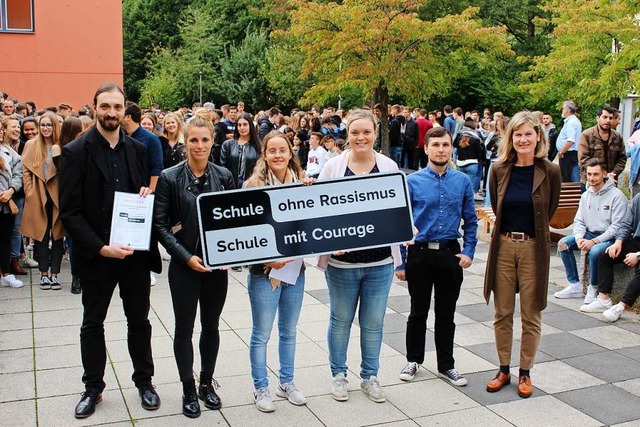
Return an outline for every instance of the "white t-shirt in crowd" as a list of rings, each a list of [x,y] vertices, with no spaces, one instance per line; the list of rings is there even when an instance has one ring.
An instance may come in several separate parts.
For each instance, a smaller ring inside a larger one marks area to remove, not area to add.
[[[309,176],[318,175],[321,171],[327,159],[327,151],[322,146],[318,146],[315,150],[311,148],[308,154],[307,169],[307,175]]]

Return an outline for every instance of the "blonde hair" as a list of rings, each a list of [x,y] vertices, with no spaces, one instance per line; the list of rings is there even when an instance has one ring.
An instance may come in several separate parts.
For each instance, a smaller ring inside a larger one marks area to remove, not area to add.
[[[164,126],[164,123],[168,120],[166,119],[171,119],[175,120],[177,124],[177,128],[176,135],[178,144],[184,142],[183,138],[184,122],[181,115],[171,112],[165,115],[163,119],[163,126],[162,135],[168,139],[169,139],[169,135]]]
[[[517,158],[517,153],[513,145],[513,133],[524,125],[530,125],[534,130],[538,138],[534,154],[536,158],[541,159],[546,157],[548,152],[548,143],[544,134],[541,130],[541,125],[535,114],[528,111],[521,111],[513,116],[506,129],[500,144],[498,151],[498,160],[505,162],[515,162]]]
[[[357,109],[352,111],[351,111],[347,125],[347,133],[349,129],[351,124],[352,123],[357,120],[362,119],[369,120],[373,124],[374,134],[377,130],[377,120],[373,113],[369,110],[361,109]]]
[[[40,131],[37,136],[32,140],[34,145],[34,166],[37,167],[44,163],[47,157],[47,145],[45,139],[42,134]],[[61,128],[58,120],[58,116],[54,113],[50,112],[46,112],[39,118],[38,125],[39,126],[43,119],[49,119],[52,125],[52,133],[51,137],[54,145],[59,145]]]

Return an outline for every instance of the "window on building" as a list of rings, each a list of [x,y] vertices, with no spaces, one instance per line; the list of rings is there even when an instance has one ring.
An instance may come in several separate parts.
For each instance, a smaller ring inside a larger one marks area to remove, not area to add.
[[[34,32],[34,15],[33,0],[0,0],[0,31],[5,32],[16,32],[21,33],[30,32]]]

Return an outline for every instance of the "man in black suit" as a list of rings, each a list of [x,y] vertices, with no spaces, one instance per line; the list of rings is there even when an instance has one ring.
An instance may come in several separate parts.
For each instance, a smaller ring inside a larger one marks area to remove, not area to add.
[[[103,380],[106,361],[104,322],[114,290],[118,283],[128,327],[128,346],[134,369],[132,378],[140,394],[143,408],[150,410],[159,409],[160,400],[151,382],[154,371],[150,342],[152,329],[148,319],[150,304],[150,270],[159,271],[161,263],[157,250],[139,252],[120,244],[109,244],[114,192],[138,193],[144,197],[151,192],[143,178],[145,148],[141,143],[127,136],[120,127],[125,112],[125,98],[122,89],[115,84],[107,83],[98,89],[93,100],[98,122],[88,132],[63,148],[60,175],[60,213],[65,228],[74,241],[73,256],[77,263],[77,271],[83,286],[82,301],[84,310],[80,336],[82,361],[84,369],[83,380],[86,390],[75,410],[75,418],[85,418],[93,414],[105,385]]]

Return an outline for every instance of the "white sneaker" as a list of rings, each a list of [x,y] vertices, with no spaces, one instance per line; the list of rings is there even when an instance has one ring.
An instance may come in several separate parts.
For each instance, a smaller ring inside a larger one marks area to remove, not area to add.
[[[456,369],[450,369],[443,372],[439,372],[438,375],[443,378],[447,380],[452,384],[459,387],[468,385],[467,379],[462,376]]]
[[[17,279],[16,278],[13,274],[9,274],[9,275],[1,277],[0,280],[0,286],[5,287],[19,288],[23,287],[23,282]]]
[[[154,272],[150,272],[150,286],[155,286],[157,282],[156,274]]]
[[[591,303],[597,298],[598,294],[598,288],[592,285],[588,285],[587,292],[584,300],[584,304],[589,304]]]
[[[386,396],[379,383],[376,377],[372,376],[367,380],[363,380],[361,383],[361,388],[368,396],[371,400],[377,403],[381,403],[386,401]]]
[[[39,266],[38,262],[28,256],[25,256],[27,257],[18,260],[18,263],[20,267],[25,268],[36,268]]]
[[[41,276],[40,283],[40,289],[44,290],[48,290],[51,289],[51,282],[48,276]]]
[[[607,310],[603,312],[603,315],[607,321],[612,322],[614,322],[618,320],[621,316],[625,309],[624,308],[622,304],[623,303],[618,303]]]
[[[482,195],[478,193],[474,193],[474,201],[484,201],[485,197]]]
[[[162,255],[162,259],[165,261],[171,261],[171,255],[167,253],[165,253]]]
[[[338,373],[333,377],[331,389],[331,393],[333,398],[338,401],[347,401],[349,397],[348,394],[347,385],[348,381],[343,373]]]
[[[554,292],[554,297],[559,299],[582,298],[584,295],[582,289],[582,285],[579,283],[572,283],[564,289],[560,291]]]
[[[276,390],[276,395],[283,398],[288,398],[289,402],[297,406],[306,405],[306,399],[302,392],[298,390],[293,382],[290,383],[280,384]]]
[[[419,369],[419,367],[418,363],[414,362],[408,362],[402,370],[399,376],[399,379],[403,381],[409,381],[413,380],[416,374]]]
[[[604,300],[598,297],[593,301],[589,304],[582,305],[579,310],[582,312],[593,313],[601,313],[612,307],[612,303],[610,299]]]
[[[53,290],[60,290],[62,287],[58,280],[57,276],[51,276],[50,279],[50,289]]]
[[[272,400],[268,387],[264,387],[259,389],[255,390],[254,394],[254,398],[256,406],[261,412],[274,412],[276,409],[276,407]]]

